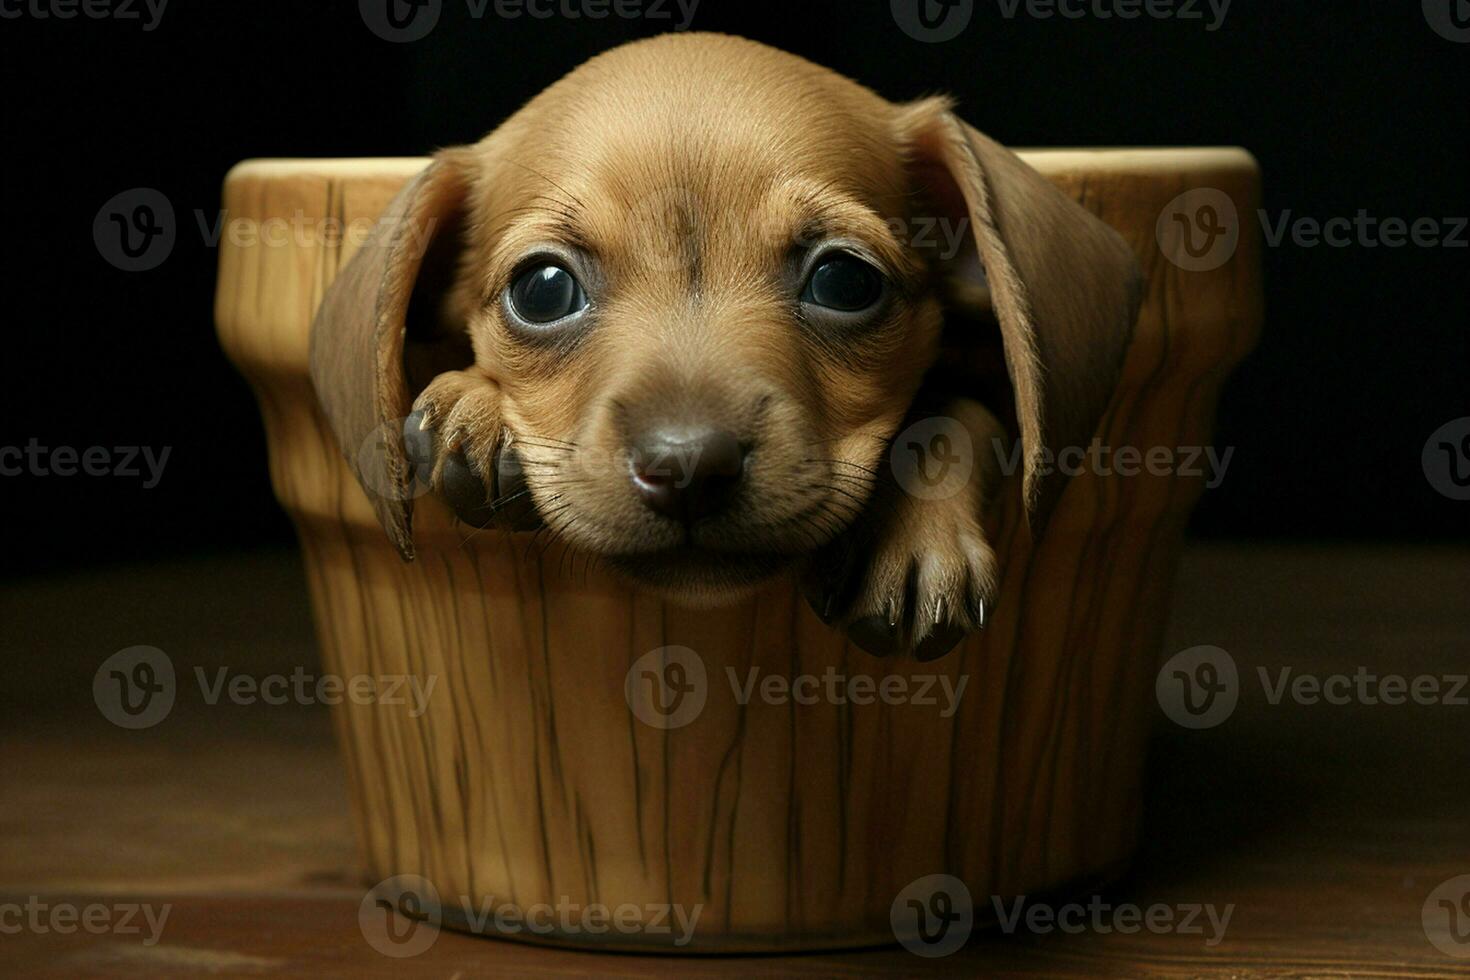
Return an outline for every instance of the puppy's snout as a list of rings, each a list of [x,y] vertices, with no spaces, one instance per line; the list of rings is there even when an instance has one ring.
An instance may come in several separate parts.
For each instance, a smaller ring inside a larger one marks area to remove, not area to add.
[[[726,508],[735,495],[743,475],[746,450],[738,438],[727,430],[705,427],[665,427],[652,430],[635,441],[632,449],[630,473],[634,488],[646,505],[655,512],[688,525],[712,516]]]

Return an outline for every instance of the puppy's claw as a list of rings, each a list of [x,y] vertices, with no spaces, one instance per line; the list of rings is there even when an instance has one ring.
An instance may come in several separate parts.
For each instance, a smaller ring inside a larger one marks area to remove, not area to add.
[[[540,520],[528,490],[520,459],[500,418],[499,390],[487,378],[470,371],[448,372],[435,378],[419,397],[404,424],[403,436],[406,453],[418,479],[438,492],[462,522],[479,529],[495,523],[515,531],[538,527]]]
[[[404,419],[403,438],[406,455],[413,473],[427,480],[432,470],[434,451],[434,440],[432,431],[427,430],[424,425],[425,414],[416,410]]]
[[[820,617],[830,623],[846,624],[848,637],[863,650],[882,657],[909,650],[920,661],[936,660],[954,649],[970,631],[985,627],[985,602],[995,594],[998,578],[996,556],[986,538],[982,520],[991,487],[999,483],[999,475],[979,466],[970,483],[959,492],[939,498],[913,496],[894,486],[879,487],[886,496],[868,515],[868,523],[854,529],[813,556],[806,573],[820,584],[807,596]],[[1005,433],[993,416],[976,404],[959,399],[948,407],[948,414],[963,421],[977,446]]]
[[[847,597],[845,593],[850,591],[852,570],[856,557],[852,548],[842,547],[833,553],[824,555],[822,561],[815,563],[800,579],[802,594],[815,614],[827,625],[833,625],[842,611]]]

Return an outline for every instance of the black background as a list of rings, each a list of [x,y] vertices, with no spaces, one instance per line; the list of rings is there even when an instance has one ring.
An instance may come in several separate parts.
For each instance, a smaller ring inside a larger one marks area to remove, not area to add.
[[[354,2],[232,3],[172,1],[152,32],[138,20],[38,17],[18,0],[4,0],[0,34],[5,90],[4,234],[0,234],[6,314],[0,445],[173,447],[160,485],[113,477],[0,477],[6,508],[6,573],[291,541],[291,528],[270,495],[262,430],[250,392],[219,352],[211,321],[217,252],[204,241],[194,212],[216,221],[221,178],[233,163],[251,157],[416,155],[481,136],[521,103],[586,58],[622,41],[671,29],[670,19],[471,18],[465,0],[446,0],[438,26],[422,41],[395,45],[372,34]],[[1195,19],[1007,19],[996,0],[978,0],[966,32],[948,43],[919,43],[897,28],[887,0],[841,3],[700,0],[692,27],[748,35],[836,69],[897,100],[944,90],[956,95],[968,120],[1008,145],[1245,145],[1262,163],[1268,216],[1444,218],[1470,213],[1466,194],[1468,45],[1432,32],[1418,1],[1294,3],[1236,0],[1218,31]],[[1432,430],[1470,411],[1466,325],[1467,249],[1293,247],[1266,250],[1267,322],[1262,344],[1230,381],[1220,411],[1216,444],[1237,447],[1224,485],[1204,494],[1192,527],[1201,536],[1440,539],[1470,535],[1464,507],[1434,492],[1422,473],[1419,453]],[[157,187],[173,202],[179,240],[167,260],[151,272],[123,273],[102,259],[91,235],[94,216],[111,196],[133,187]]]

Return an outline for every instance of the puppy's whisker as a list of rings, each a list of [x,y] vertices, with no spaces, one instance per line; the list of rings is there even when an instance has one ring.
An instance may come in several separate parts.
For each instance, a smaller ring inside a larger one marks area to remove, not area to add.
[[[510,529],[497,524],[493,523],[483,527],[472,527],[470,531],[461,541],[462,547],[477,535],[487,531],[499,530],[508,538],[512,533]],[[491,502],[490,507],[497,509],[530,494],[530,488],[502,496]],[[560,494],[554,494],[547,500],[554,501],[560,498]]]
[[[552,533],[538,554],[538,560],[549,552],[550,548],[559,541],[563,541],[563,548],[562,559],[565,559],[567,550],[571,550],[570,545],[563,540],[565,534],[571,527],[575,526],[578,520],[577,516],[573,515],[570,519],[558,523],[548,522],[548,526],[552,528]],[[557,575],[561,574],[559,562]]]
[[[578,443],[557,439],[551,437],[532,434],[530,435],[518,435],[514,437],[513,442],[521,442],[553,449],[577,449]]]
[[[490,502],[488,506],[494,509],[499,509],[517,500],[530,495],[531,491],[527,488],[498,497]]]
[[[529,560],[532,551],[541,535],[554,528],[555,524],[554,516],[570,507],[570,502],[566,502],[541,513],[543,524],[533,534],[522,557],[522,560]],[[538,552],[538,559],[543,552]]]
[[[802,460],[805,463],[826,463],[834,465],[842,465],[857,469],[876,477],[881,475],[879,471],[848,460],[829,458],[824,458],[815,457]]]
[[[816,487],[816,489],[838,494],[852,501],[859,510],[873,504],[886,508],[891,512],[894,508],[892,502],[887,500],[881,495],[871,495],[866,499],[859,497],[845,489],[831,484],[824,484]]]
[[[830,473],[831,479],[847,481],[848,483],[861,488],[865,490],[870,489],[876,485],[876,478],[843,473]]]

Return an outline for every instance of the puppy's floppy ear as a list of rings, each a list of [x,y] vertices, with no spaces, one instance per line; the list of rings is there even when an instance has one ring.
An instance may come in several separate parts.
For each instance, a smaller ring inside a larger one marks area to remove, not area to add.
[[[921,198],[951,222],[969,218],[970,266],[978,259],[1001,332],[1006,364],[1014,391],[1024,461],[1023,494],[1033,532],[1040,534],[1065,484],[1065,476],[1045,473],[1043,450],[1088,446],[1117,382],[1142,297],[1142,275],[1134,253],[1118,233],[1061,192],[1015,154],[957,119],[946,99],[934,98],[899,107],[898,130]]]
[[[405,560],[412,559],[410,472],[400,429],[412,406],[405,362],[410,306],[433,305],[433,298],[413,295],[425,291],[423,279],[447,280],[462,228],[463,209],[470,182],[469,155],[464,149],[445,150],[394,197],[362,246],[331,283],[315,316],[310,335],[310,374],[319,401],[341,449],[366,492],[385,531]]]

